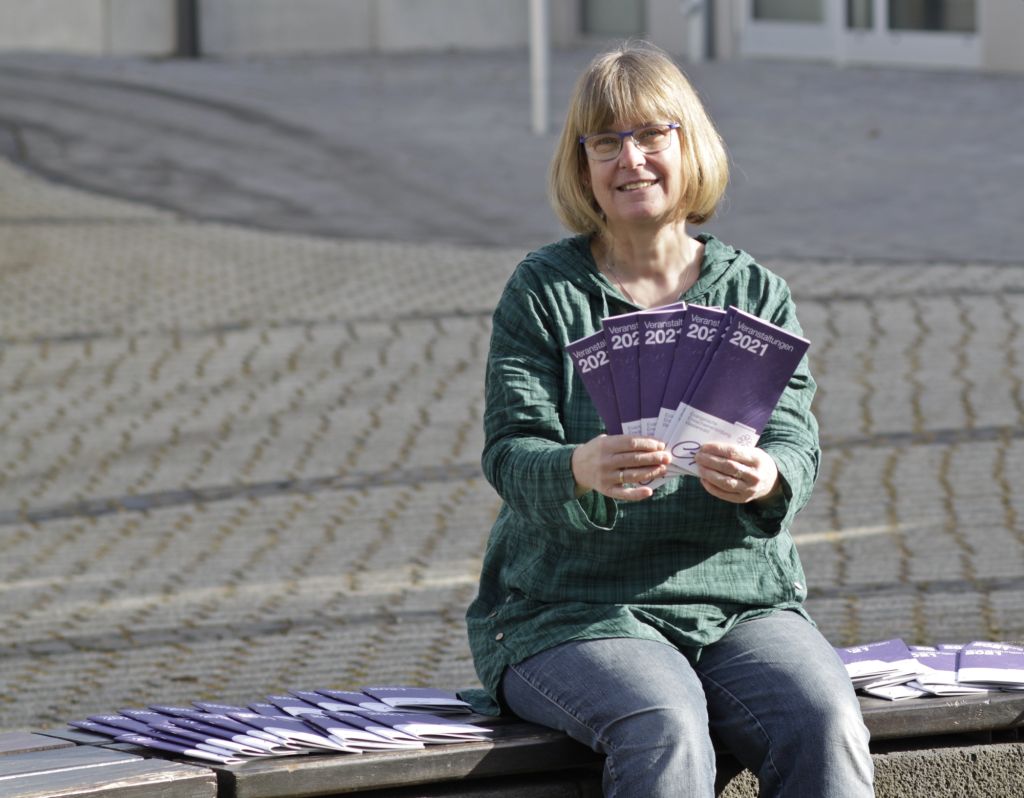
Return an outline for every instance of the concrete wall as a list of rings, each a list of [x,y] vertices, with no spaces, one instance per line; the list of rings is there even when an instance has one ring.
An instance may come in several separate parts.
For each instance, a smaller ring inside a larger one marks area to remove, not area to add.
[[[198,0],[202,53],[217,56],[239,55],[366,52],[524,47],[528,41],[528,0]],[[0,0],[0,50],[40,50],[93,54],[173,54],[176,43],[176,0]],[[552,40],[555,45],[571,44],[578,39],[580,14],[577,0],[549,0]]]
[[[525,0],[201,0],[201,36],[203,52],[212,55],[237,55],[279,53],[396,52],[460,49],[464,50],[523,47],[528,43],[529,3]],[[579,29],[579,12],[576,0],[549,0],[552,41],[558,46],[575,42]]]
[[[1019,0],[1012,2],[1005,0],[979,0],[979,32],[981,36],[983,68],[995,71],[1005,71],[1024,72],[1024,3]]]
[[[173,51],[175,30],[173,0],[0,0],[0,50],[42,50],[90,54],[165,54]]]
[[[199,0],[201,52],[214,56],[277,54],[377,52],[525,47],[528,41],[529,0]],[[93,54],[170,55],[176,50],[176,0],[0,0],[0,50],[24,49]],[[983,69],[1024,72],[1024,2],[1017,0],[977,0]],[[701,60],[704,41],[704,17],[685,13],[693,0],[635,0],[643,5],[648,39],[686,60]],[[736,57],[746,10],[746,0],[715,0],[714,54],[721,59]],[[581,0],[549,0],[552,41],[557,46],[571,45],[581,38]]]

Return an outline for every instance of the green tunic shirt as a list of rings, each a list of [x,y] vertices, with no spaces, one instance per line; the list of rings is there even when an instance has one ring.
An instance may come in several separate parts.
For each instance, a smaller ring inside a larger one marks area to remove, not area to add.
[[[806,592],[802,568],[789,529],[793,516],[807,503],[818,469],[817,423],[810,411],[815,385],[804,359],[781,398],[758,444],[775,459],[784,483],[784,496],[768,509],[724,502],[705,492],[694,476],[676,477],[641,502],[617,502],[593,491],[577,499],[570,461],[574,447],[605,431],[566,350],[566,344],[601,329],[603,317],[637,310],[598,272],[586,237],[578,235],[528,254],[512,275],[495,311],[486,376],[484,474],[503,500],[484,557],[479,592],[467,611],[469,642],[485,693],[473,691],[467,696],[480,711],[497,712],[496,693],[505,667],[564,641],[608,637],[633,637],[662,641],[694,656],[741,620],[780,609],[800,609]],[[680,299],[705,306],[736,306],[802,335],[787,284],[744,253],[702,234],[706,249],[698,280]]]

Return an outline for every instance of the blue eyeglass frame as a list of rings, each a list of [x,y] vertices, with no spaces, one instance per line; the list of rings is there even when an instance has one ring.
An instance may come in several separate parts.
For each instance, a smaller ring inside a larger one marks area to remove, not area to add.
[[[654,127],[666,127],[670,130],[676,130],[681,128],[681,123],[659,123],[655,124],[649,123],[628,131],[617,132],[613,131],[595,133],[584,136],[579,136],[578,140],[580,144],[585,145],[586,140],[592,136],[613,135],[618,136],[620,142],[619,151],[621,152],[622,144],[627,137],[632,137],[638,131]],[[639,144],[634,137],[634,142],[639,148]]]

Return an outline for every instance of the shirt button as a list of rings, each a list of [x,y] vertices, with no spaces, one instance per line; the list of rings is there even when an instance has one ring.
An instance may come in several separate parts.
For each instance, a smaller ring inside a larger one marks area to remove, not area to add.
[[[504,636],[504,632],[499,632],[499,633],[495,635],[495,641],[499,641],[503,640]]]

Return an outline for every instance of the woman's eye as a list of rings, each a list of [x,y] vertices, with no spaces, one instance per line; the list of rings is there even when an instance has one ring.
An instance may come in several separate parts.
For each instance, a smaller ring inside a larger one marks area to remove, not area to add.
[[[646,143],[657,143],[665,134],[664,128],[656,127],[652,127],[650,128],[645,128],[637,132],[636,137],[639,142]]]

